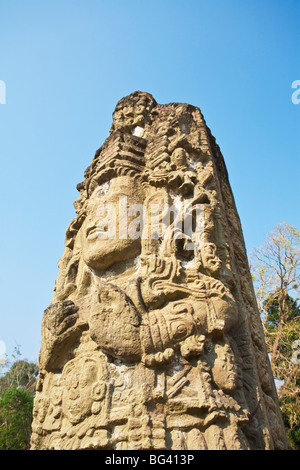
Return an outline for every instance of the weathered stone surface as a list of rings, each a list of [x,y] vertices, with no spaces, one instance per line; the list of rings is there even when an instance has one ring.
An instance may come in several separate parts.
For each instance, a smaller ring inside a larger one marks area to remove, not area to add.
[[[109,136],[98,151],[78,188],[80,195],[74,204],[77,215],[66,230],[65,249],[60,262],[53,301],[44,313],[40,357],[40,373],[35,401],[32,441],[32,449],[175,449],[282,449],[286,447],[285,435],[249,270],[242,232],[222,155],[198,108],[182,103],[158,104],[149,93],[136,92],[117,103]],[[182,230],[182,223],[192,230]]]

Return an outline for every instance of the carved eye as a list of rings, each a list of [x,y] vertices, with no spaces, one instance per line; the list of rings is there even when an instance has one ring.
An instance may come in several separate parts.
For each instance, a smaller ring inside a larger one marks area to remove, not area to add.
[[[174,339],[179,340],[177,339],[181,339],[186,336],[188,332],[187,328],[184,323],[181,323],[174,325]]]

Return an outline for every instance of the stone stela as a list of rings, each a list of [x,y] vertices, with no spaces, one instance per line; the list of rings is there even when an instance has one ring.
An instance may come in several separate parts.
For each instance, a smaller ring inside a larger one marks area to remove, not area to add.
[[[275,387],[264,341],[264,336],[252,283],[242,231],[222,154],[203,117],[199,108],[183,103],[158,104],[150,94],[137,91],[119,101],[113,113],[113,122],[108,137],[96,153],[84,176],[84,181],[77,186],[79,193],[74,205],[77,214],[66,230],[65,245],[51,303],[44,313],[41,330],[40,371],[34,405],[31,448],[45,450],[109,449],[116,450],[196,450],[285,449],[287,444]],[[188,211],[173,211],[166,224],[168,207],[189,207]],[[190,230],[180,230],[189,217]],[[108,207],[112,210],[103,211],[98,208]],[[108,236],[112,226],[114,236]]]

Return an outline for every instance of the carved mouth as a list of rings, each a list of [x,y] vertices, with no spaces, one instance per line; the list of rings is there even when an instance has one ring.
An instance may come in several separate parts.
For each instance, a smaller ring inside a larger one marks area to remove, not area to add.
[[[236,380],[236,378],[234,374],[229,374],[228,379],[229,382],[235,382]]]
[[[102,228],[100,227],[102,226],[97,226],[93,225],[86,230],[86,237],[90,240],[94,240],[97,238],[103,239],[103,237],[106,238],[107,232],[107,231]]]
[[[220,261],[211,261],[210,264],[210,268],[213,270],[219,270],[221,268],[222,264],[222,262]]]
[[[92,225],[94,226],[89,227],[86,231],[86,234],[87,238],[95,238],[96,234],[96,226]]]

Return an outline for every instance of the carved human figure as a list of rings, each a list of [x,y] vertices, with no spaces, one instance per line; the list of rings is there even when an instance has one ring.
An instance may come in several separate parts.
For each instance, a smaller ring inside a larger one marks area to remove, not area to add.
[[[75,204],[77,215],[68,227],[52,304],[45,310],[42,326],[42,342],[39,361],[40,375],[35,402],[32,447],[45,449],[187,449],[283,448],[285,444],[278,408],[262,340],[259,354],[255,354],[255,346],[263,333],[258,331],[255,306],[249,305],[251,286],[237,213],[233,207],[228,180],[222,157],[198,108],[183,104],[158,105],[150,94],[136,92],[117,103],[109,136],[97,152],[78,187],[80,195]],[[189,206],[189,214],[174,213],[165,224],[170,206],[180,208]],[[181,224],[191,218],[192,234],[181,233]],[[198,204],[203,205],[199,220],[196,210]],[[277,424],[272,436],[270,422]]]
[[[187,165],[187,151],[183,148],[179,147],[174,150],[171,155],[171,168],[174,172],[173,176],[170,176],[169,181],[170,183],[174,181],[178,178],[180,179],[179,187],[178,188],[181,193],[185,195],[191,192],[195,184],[196,179],[196,175],[195,171],[190,170]]]
[[[217,248],[215,244],[213,243],[204,243],[201,248],[200,252],[201,254],[201,258],[204,269],[210,274],[214,276],[218,274],[220,270],[222,265],[222,261],[221,260],[217,255]]]

